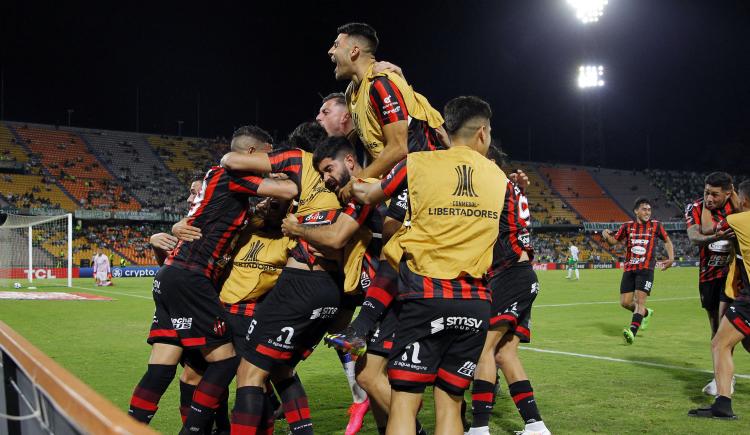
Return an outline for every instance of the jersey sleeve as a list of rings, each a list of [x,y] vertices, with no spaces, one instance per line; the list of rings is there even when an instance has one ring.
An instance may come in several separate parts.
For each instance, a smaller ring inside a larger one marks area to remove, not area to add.
[[[656,235],[662,240],[666,240],[668,237],[667,233],[662,222],[658,222],[658,227],[656,231]]]
[[[263,178],[250,173],[236,172],[228,172],[229,176],[229,190],[233,192],[252,195],[256,195],[259,187],[263,180]]]
[[[394,83],[384,76],[379,76],[373,81],[370,92],[370,101],[378,116],[378,119],[381,125],[385,125],[399,121],[408,120],[408,112],[401,93]]]
[[[271,173],[283,173],[287,175],[299,186],[301,182],[302,164],[302,151],[298,149],[282,149],[284,150],[273,151],[267,154],[272,168]]]
[[[691,203],[686,206],[685,213],[685,219],[688,228],[694,225],[701,225],[701,207],[696,203]]]
[[[349,216],[355,220],[361,227],[372,213],[373,209],[372,205],[363,205],[358,203],[351,201],[343,208],[342,213]]]
[[[408,187],[407,180],[407,168],[406,159],[404,159],[393,168],[386,178],[381,181],[381,187],[384,193],[388,197],[394,196],[392,195],[403,190]]]
[[[626,237],[627,229],[627,224],[625,223],[620,226],[620,227],[614,237],[617,240],[622,240]]]

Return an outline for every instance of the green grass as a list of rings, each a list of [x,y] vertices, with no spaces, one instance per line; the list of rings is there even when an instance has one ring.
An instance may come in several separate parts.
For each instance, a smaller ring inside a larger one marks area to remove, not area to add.
[[[566,281],[564,271],[540,272],[541,292],[535,304],[530,348],[620,359],[622,362],[522,349],[521,357],[533,385],[542,416],[553,433],[594,433],[617,434],[644,433],[750,433],[750,378],[739,378],[733,406],[742,419],[733,422],[697,420],[686,417],[687,409],[710,402],[700,390],[713,376],[696,370],[711,370],[708,323],[697,297],[697,268],[682,268],[657,273],[650,307],[656,310],[649,330],[639,334],[633,346],[624,346],[621,329],[630,323],[630,314],[616,304],[621,272],[616,270],[581,271],[581,281]],[[0,318],[65,367],[122,409],[126,409],[133,388],[145,369],[149,351],[145,341],[153,310],[150,294],[150,279],[117,279],[115,287],[96,290],[90,280],[77,280],[73,284],[90,290],[74,289],[114,297],[113,302],[63,301],[0,301]],[[342,433],[347,421],[346,411],[351,399],[345,379],[333,350],[320,346],[313,356],[298,368],[309,395],[316,432],[323,434]],[[161,402],[152,426],[165,433],[177,433],[179,425],[177,382],[175,381]],[[510,433],[523,427],[504,384],[491,423],[493,433]],[[750,359],[740,346],[735,355],[737,373],[750,375]],[[434,416],[432,402],[428,398],[419,418],[431,429]],[[368,414],[363,434],[376,434],[375,426]],[[276,433],[286,433],[286,424],[280,421]],[[658,364],[649,367],[638,362]]]

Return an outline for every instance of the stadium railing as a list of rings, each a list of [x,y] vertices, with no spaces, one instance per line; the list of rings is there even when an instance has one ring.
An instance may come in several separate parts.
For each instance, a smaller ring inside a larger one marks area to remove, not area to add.
[[[2,369],[0,373],[3,389],[0,393],[0,433],[6,433],[10,435],[27,434],[48,434],[65,435],[70,434],[123,435],[132,434],[157,435],[154,430],[134,420],[35,347],[7,325],[0,321],[0,352]]]

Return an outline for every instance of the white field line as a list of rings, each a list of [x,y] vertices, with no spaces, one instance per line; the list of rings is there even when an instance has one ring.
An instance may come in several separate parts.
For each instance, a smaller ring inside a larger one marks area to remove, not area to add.
[[[532,308],[553,307],[565,307],[572,306],[589,305],[612,304],[620,304],[620,301],[597,301],[595,302],[581,302],[575,303],[553,304],[539,304],[541,305],[534,304]],[[698,300],[698,297],[694,296],[688,297],[663,298],[659,299],[648,299],[647,303],[656,302],[668,301],[689,300]]]
[[[602,356],[552,350],[536,348],[524,346],[520,346],[521,349],[537,352],[591,359],[622,363],[626,363],[653,367],[704,373],[713,375],[713,371],[710,370],[671,365],[634,360],[628,360],[617,358]],[[738,378],[750,379],[750,375],[744,374],[734,374]]]
[[[112,294],[120,295],[138,298],[150,300],[152,300],[152,297],[148,297],[140,295],[126,293],[122,292],[118,292],[109,290],[105,290],[94,288],[83,287],[77,286],[71,286],[71,288],[81,289],[86,290],[105,293]]]

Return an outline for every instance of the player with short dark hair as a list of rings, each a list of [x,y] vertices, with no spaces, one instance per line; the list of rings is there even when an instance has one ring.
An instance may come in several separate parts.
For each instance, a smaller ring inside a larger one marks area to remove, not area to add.
[[[734,211],[731,199],[734,191],[732,176],[724,172],[714,172],[705,177],[703,197],[687,205],[685,211],[688,237],[692,243],[700,247],[699,259],[700,263],[699,280],[699,291],[702,307],[706,310],[711,330],[711,338],[715,335],[722,317],[731,300],[724,292],[729,265],[732,261],[731,252],[731,243],[724,234],[703,234],[701,230],[704,212],[710,213],[710,223],[711,227]],[[716,396],[716,383],[713,379],[703,389],[704,393],[712,396]]]
[[[470,384],[486,335],[491,295],[481,279],[492,262],[492,249],[497,238],[507,179],[501,170],[485,157],[491,140],[490,112],[475,110],[466,113],[452,131],[450,149],[425,153],[412,153],[394,168],[384,181],[373,183],[355,183],[353,192],[358,201],[370,204],[380,202],[404,188],[408,189],[410,226],[401,228],[384,250],[389,263],[399,269],[398,299],[402,302],[393,347],[389,355],[388,374],[392,389],[387,434],[414,433],[415,419],[425,387],[435,385],[436,433],[461,433],[461,397]],[[463,111],[467,107],[482,108],[475,97],[459,97],[446,105],[446,111]]]
[[[207,173],[188,215],[188,223],[205,231],[201,238],[190,242],[180,241],[167,258],[155,278],[152,291],[156,308],[148,340],[152,346],[148,369],[136,388],[131,399],[129,414],[141,422],[149,422],[158,408],[158,402],[176,373],[176,367],[185,349],[199,349],[208,363],[197,390],[181,433],[204,431],[234,374],[238,363],[217,290],[218,280],[222,270],[224,255],[231,250],[231,241],[238,231],[248,212],[248,198],[257,195],[266,196],[271,195],[291,198],[296,192],[296,186],[287,180],[273,180],[229,171],[214,165]],[[238,153],[250,153],[249,140],[242,144],[233,140],[232,147]]]
[[[623,336],[626,344],[632,344],[639,329],[646,329],[654,311],[646,307],[647,298],[651,294],[654,278],[654,268],[656,264],[656,238],[662,239],[668,254],[668,259],[661,262],[661,271],[667,270],[674,262],[674,251],[672,243],[661,222],[651,219],[651,205],[649,200],[645,198],[639,198],[634,202],[633,209],[636,219],[622,224],[613,238],[610,229],[605,229],[602,233],[603,239],[612,246],[623,241],[626,249],[625,270],[622,277],[620,289],[620,305],[633,313],[630,326],[623,329]]]
[[[733,301],[722,318],[718,329],[712,340],[712,351],[717,392],[714,402],[710,407],[689,410],[688,416],[727,419],[736,419],[732,406],[732,381],[734,373],[733,350],[737,343],[742,342],[746,349],[750,348],[750,293],[750,207],[750,181],[743,181],[738,187],[739,212],[727,216],[714,226],[714,233],[722,232],[721,238],[730,237],[734,250],[734,260],[732,265],[731,278],[727,284],[734,296]]]

